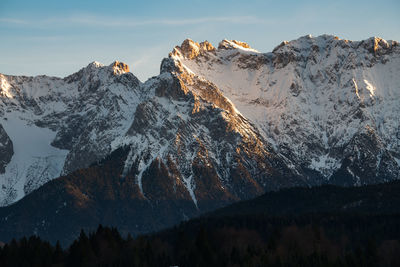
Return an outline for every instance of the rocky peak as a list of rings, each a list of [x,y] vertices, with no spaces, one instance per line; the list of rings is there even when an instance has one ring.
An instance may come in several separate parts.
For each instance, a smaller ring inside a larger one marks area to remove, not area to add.
[[[317,46],[318,47],[323,48],[321,47],[326,47],[329,43],[341,41],[344,42],[346,41],[340,39],[339,37],[331,35],[323,35],[315,37],[311,35],[305,35],[295,40],[289,41],[284,41],[279,45],[273,49],[273,53],[282,53],[293,52],[298,53],[302,51],[315,50]]]
[[[372,37],[364,41],[361,41],[360,45],[366,49],[367,51],[376,55],[383,55],[387,53],[393,49],[391,48],[398,46],[398,43],[394,41],[387,41],[379,37]]]
[[[124,63],[119,61],[115,61],[109,65],[107,67],[101,63],[94,61],[87,66],[83,68],[77,72],[64,78],[67,83],[78,82],[80,84],[79,88],[86,87],[83,85],[95,84],[96,89],[101,83],[102,78],[107,80],[110,76],[119,76],[126,73],[130,72],[128,65]],[[92,91],[94,91],[94,87],[91,85]],[[137,80],[136,76],[133,78]]]
[[[10,92],[11,86],[4,75],[2,74],[0,74],[0,95],[1,97],[12,98],[13,96],[14,95]]]
[[[215,49],[215,48],[212,44],[207,41],[203,41],[205,42],[201,42],[199,45],[201,51],[214,51]]]
[[[235,40],[227,40],[225,39],[219,43],[218,48],[219,49],[235,49],[239,48],[252,49],[247,43]]]
[[[160,68],[160,74],[171,72],[175,71],[176,67],[174,66],[176,65],[174,60],[171,58],[164,58],[161,63]]]
[[[115,61],[109,66],[113,69],[113,73],[116,75],[124,74],[125,73],[130,72],[129,67],[128,65],[122,62],[116,61]]]
[[[175,54],[179,54],[179,53],[183,56],[189,59],[192,59],[198,56],[199,54],[199,44],[190,39],[187,39],[182,42],[181,46],[176,46],[172,53]]]
[[[83,69],[89,70],[93,71],[101,68],[104,67],[104,64],[101,63],[97,61],[94,61],[90,63],[89,62],[88,66],[84,67]]]
[[[7,134],[2,125],[1,123],[0,125],[0,174],[4,173],[6,165],[10,162],[12,157],[14,153],[12,140],[10,138]]]
[[[84,67],[77,72],[65,77],[64,80],[68,83],[76,82],[81,80],[87,77],[93,76],[93,74],[97,73],[100,69],[104,68],[104,65],[103,64],[96,61],[94,61],[90,63],[85,67]]]
[[[289,42],[287,41],[282,41],[280,44],[273,49],[273,53],[278,50],[282,47],[284,47],[284,46],[289,44]]]
[[[170,55],[173,56],[182,56],[188,59],[192,59],[197,57],[201,54],[205,53],[206,52],[214,51],[215,49],[212,45],[212,44],[207,41],[206,41],[199,43],[195,42],[191,39],[187,39],[182,42],[181,46],[176,46]]]

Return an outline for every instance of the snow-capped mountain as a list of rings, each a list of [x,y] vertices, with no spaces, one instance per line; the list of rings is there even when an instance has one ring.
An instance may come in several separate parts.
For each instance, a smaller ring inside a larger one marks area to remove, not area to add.
[[[78,72],[63,79],[43,76],[32,77],[0,75],[0,143],[1,154],[0,163],[0,206],[11,204],[50,180],[77,169],[87,167],[92,163],[104,157],[112,151],[111,142],[129,127],[136,107],[142,100],[142,94],[139,80],[130,72],[126,64],[115,62],[109,66],[104,66],[97,62],[93,62]]]
[[[279,154],[293,161],[294,165],[302,169],[302,175],[318,183],[327,182],[350,185],[356,185],[386,181],[400,178],[400,48],[398,42],[374,38],[358,42],[343,40],[333,36],[324,35],[317,37],[305,36],[290,42],[283,42],[270,53],[260,53],[243,42],[223,40],[216,49],[206,41],[199,44],[186,39],[181,46],[174,49],[170,57],[180,69],[181,75],[189,88],[196,91],[201,83],[208,83],[217,88],[232,102],[238,111],[254,125]]]
[[[95,62],[76,73],[63,79],[43,76],[32,77],[0,76],[1,97],[0,102],[0,205],[9,205],[54,178],[91,165],[121,147],[129,147],[129,152],[124,160],[121,177],[132,176],[142,197],[149,199],[156,196],[157,186],[153,180],[143,178],[146,173],[155,169],[162,170],[180,194],[190,198],[197,207],[202,202],[217,198],[232,201],[247,198],[282,187],[328,183],[355,185],[398,179],[400,171],[400,101],[400,49],[397,42],[376,38],[355,42],[325,35],[317,37],[306,36],[290,42],[283,42],[270,53],[259,53],[244,42],[223,40],[216,49],[209,42],[197,43],[188,39],[174,49],[161,65],[160,75],[141,83],[129,70],[128,66],[117,61],[107,67]]]
[[[216,48],[207,42],[197,43],[188,39],[178,46],[162,61],[159,75],[141,83],[129,70],[128,66],[117,61],[106,67],[96,62],[63,79],[43,76],[23,77],[0,75],[0,204],[7,207],[0,208],[0,239],[5,240],[22,235],[37,234],[52,240],[59,238],[67,243],[77,236],[82,228],[92,230],[100,223],[119,227],[123,232],[140,233],[154,231],[235,201],[252,198],[268,191],[284,187],[307,186],[329,183],[352,186],[400,179],[400,48],[397,42],[376,38],[355,42],[325,35],[317,37],[306,36],[290,42],[283,42],[270,53],[259,53],[244,42],[223,40]]]

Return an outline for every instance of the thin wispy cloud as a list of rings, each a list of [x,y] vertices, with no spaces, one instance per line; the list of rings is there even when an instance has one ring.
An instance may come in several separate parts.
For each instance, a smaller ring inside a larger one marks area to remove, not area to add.
[[[23,25],[26,24],[26,25],[30,23],[26,20],[21,19],[5,18],[0,18],[0,23],[13,24]]]
[[[180,26],[201,24],[214,23],[246,24],[260,24],[267,23],[270,21],[252,16],[233,16],[211,17],[184,18],[176,19],[165,18],[159,19],[150,19],[120,18],[102,17],[90,15],[81,15],[77,16],[74,16],[58,18],[38,19],[24,19],[0,18],[0,22],[13,25],[25,25],[31,27],[79,26],[98,27],[126,27],[155,26]]]

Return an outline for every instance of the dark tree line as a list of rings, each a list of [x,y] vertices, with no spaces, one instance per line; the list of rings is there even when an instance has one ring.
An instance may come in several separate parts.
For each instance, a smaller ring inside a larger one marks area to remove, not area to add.
[[[3,246],[0,241],[0,266],[157,266],[288,266],[390,266],[400,266],[400,194],[400,181],[386,184],[347,189],[328,186],[309,189],[294,188],[268,194],[252,200],[238,203],[157,233],[138,236],[122,236],[116,228],[99,226],[96,231],[89,233],[82,231],[77,239],[68,246],[62,247],[59,242],[52,244],[36,236],[11,241]]]
[[[389,223],[393,218],[389,216],[379,219],[372,216],[369,224],[365,225],[358,215],[346,220],[336,215],[325,215],[324,220],[311,216],[307,218],[269,218],[265,216],[258,216],[211,218],[201,218],[157,234],[137,237],[122,237],[116,228],[112,228],[99,226],[96,232],[88,234],[82,231],[79,237],[67,248],[62,248],[58,242],[54,245],[35,236],[18,240],[13,240],[0,249],[0,266],[171,266],[175,265],[180,266],[400,266],[400,244],[398,236],[400,231],[396,225]],[[365,232],[373,229],[379,232],[369,235]],[[397,239],[386,238],[387,235],[397,237]],[[332,220],[328,224],[325,220]]]

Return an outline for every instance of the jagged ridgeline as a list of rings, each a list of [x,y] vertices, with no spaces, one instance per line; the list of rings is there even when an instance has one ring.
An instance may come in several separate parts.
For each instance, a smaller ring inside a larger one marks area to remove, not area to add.
[[[80,228],[70,229],[71,237],[79,233],[79,229],[95,227],[101,220],[117,225],[123,221],[137,224],[137,233],[158,229],[235,201],[252,198],[265,192],[285,187],[318,185],[329,183],[351,186],[397,180],[400,174],[400,81],[400,49],[397,42],[374,38],[355,42],[324,35],[317,37],[305,36],[293,41],[282,43],[269,53],[259,53],[244,42],[223,40],[216,49],[209,42],[197,43],[188,39],[174,49],[162,62],[159,75],[142,83],[130,72],[127,65],[117,61],[108,66],[93,62],[78,72],[62,79],[44,76],[31,77],[0,75],[0,206],[10,206],[1,210],[0,223],[15,222],[20,232],[52,233],[63,216],[76,214]],[[47,208],[43,213],[26,212],[28,205],[34,206],[44,201]],[[131,209],[129,216],[114,216],[118,205]],[[161,213],[166,215],[162,220],[156,217]],[[18,204],[10,205],[24,197]]]

